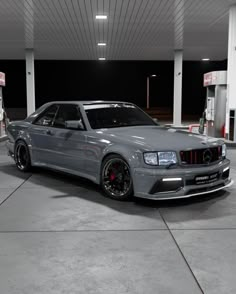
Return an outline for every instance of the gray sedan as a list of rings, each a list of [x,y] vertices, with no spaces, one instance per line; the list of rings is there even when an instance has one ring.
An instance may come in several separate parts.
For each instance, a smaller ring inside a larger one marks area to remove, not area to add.
[[[208,140],[189,134],[184,134],[158,125],[155,121],[139,108],[133,104],[125,102],[85,101],[79,102],[75,101],[63,102],[56,101],[45,104],[23,121],[12,122],[8,127],[8,138],[7,147],[10,155],[14,158],[17,168],[22,171],[27,171],[33,166],[44,167],[61,171],[84,177],[100,185],[107,196],[115,199],[124,200],[133,196],[152,199],[159,199],[182,198],[214,192],[225,188],[231,185],[232,181],[229,176],[230,168],[230,163],[226,156],[226,146],[222,141]]]

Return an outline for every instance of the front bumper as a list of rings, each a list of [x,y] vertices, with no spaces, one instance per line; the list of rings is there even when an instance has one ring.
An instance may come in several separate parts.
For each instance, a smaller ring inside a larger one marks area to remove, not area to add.
[[[211,193],[221,190],[230,186],[233,184],[233,180],[229,176],[230,161],[226,159],[216,164],[207,166],[195,167],[183,167],[168,169],[135,168],[133,173],[134,195],[138,197],[143,198],[158,200],[185,198]]]

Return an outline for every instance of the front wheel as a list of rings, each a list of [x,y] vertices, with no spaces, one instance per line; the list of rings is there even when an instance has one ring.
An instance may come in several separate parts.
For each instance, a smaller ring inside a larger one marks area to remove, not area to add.
[[[133,186],[132,179],[129,166],[125,160],[121,156],[117,155],[109,155],[104,161],[102,165],[101,176],[101,184],[102,188],[106,195],[113,199],[120,200],[126,200],[130,199],[133,193]]]
[[[20,140],[21,141],[17,141],[15,148],[14,156],[17,168],[22,171],[26,172],[30,170],[31,166],[31,162],[29,150],[27,145],[24,141]]]

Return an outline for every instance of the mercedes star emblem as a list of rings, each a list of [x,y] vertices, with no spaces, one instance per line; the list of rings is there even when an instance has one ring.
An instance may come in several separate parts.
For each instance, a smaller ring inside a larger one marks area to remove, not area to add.
[[[203,162],[207,164],[209,164],[211,162],[212,158],[212,151],[211,153],[210,149],[206,149],[203,153]]]

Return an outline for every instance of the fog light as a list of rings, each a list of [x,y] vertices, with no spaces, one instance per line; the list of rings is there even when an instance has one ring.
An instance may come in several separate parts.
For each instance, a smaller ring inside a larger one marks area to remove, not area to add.
[[[230,170],[228,166],[227,168],[224,169],[222,175],[222,179],[228,179],[229,178],[229,174]]]
[[[229,170],[229,167],[226,167],[223,171],[223,173],[228,170]]]
[[[162,193],[174,193],[182,189],[184,185],[182,178],[163,178],[163,179],[156,182],[152,188],[149,193],[151,194]]]
[[[169,182],[174,181],[182,181],[182,178],[163,178],[162,181],[164,182],[168,182],[171,181]]]

